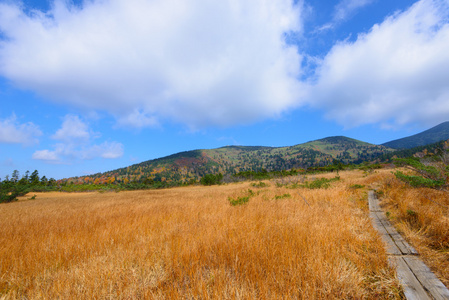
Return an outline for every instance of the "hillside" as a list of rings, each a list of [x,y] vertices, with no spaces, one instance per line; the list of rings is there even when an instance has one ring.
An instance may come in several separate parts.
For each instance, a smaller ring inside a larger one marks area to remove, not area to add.
[[[127,167],[107,172],[84,177],[68,179],[75,182],[94,182],[117,181],[122,182],[135,181],[180,182],[198,181],[203,175],[221,173],[225,175],[231,175],[245,171],[258,171],[262,170],[275,171],[323,166],[331,164],[336,160],[346,163],[360,163],[364,161],[371,161],[393,150],[384,147],[341,136],[336,137],[330,137],[293,146],[281,147],[245,146],[228,146],[215,149],[205,149],[182,152],[165,157],[147,161]]]
[[[395,140],[382,144],[383,146],[395,149],[408,149],[416,147],[423,146],[430,144],[436,143],[440,141],[449,139],[449,122],[444,122],[432,128],[417,134],[407,137]]]
[[[421,157],[438,155],[442,155],[443,151],[449,150],[449,139],[447,140],[443,140],[436,143],[420,146],[415,147],[407,149],[401,149],[390,152],[383,155],[380,158],[381,161],[391,161],[395,158],[404,158],[413,156],[416,157]]]

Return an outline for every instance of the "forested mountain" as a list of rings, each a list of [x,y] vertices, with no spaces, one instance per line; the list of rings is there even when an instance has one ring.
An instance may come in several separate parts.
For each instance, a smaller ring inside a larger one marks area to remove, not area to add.
[[[449,139],[447,140],[439,141],[439,142],[422,146],[415,147],[408,149],[402,149],[396,150],[392,152],[387,153],[380,157],[380,160],[386,162],[391,161],[395,158],[399,158],[416,157],[420,158],[432,156],[443,156],[449,149]]]
[[[305,169],[312,167],[329,165],[338,160],[343,163],[360,163],[364,161],[372,161],[393,150],[386,147],[367,143],[341,136],[330,137],[293,146],[283,147],[264,147],[230,146],[215,149],[186,151],[165,157],[147,161],[127,167],[103,173],[96,174],[89,176],[69,179],[75,182],[94,182],[98,183],[119,181],[120,182],[138,181],[173,182],[190,182],[197,181],[206,174],[216,174],[231,175],[246,171],[277,171],[295,169]]]
[[[407,137],[391,141],[383,144],[384,146],[395,149],[409,149],[420,146],[423,146],[439,142],[443,140],[449,139],[449,122],[444,122],[432,128],[412,136]]]

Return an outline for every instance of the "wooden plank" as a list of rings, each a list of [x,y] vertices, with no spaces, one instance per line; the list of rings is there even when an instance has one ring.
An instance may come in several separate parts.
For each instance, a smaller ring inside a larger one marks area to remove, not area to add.
[[[427,293],[418,280],[405,261],[403,257],[396,257],[397,271],[398,277],[404,289],[404,294],[408,300],[430,300],[432,299]]]
[[[371,190],[369,193],[370,217],[372,220],[374,228],[378,230],[387,247],[387,253],[390,254],[389,262],[396,266],[398,276],[404,289],[404,293],[407,299],[417,300],[424,299],[449,300],[449,291],[444,285],[417,256],[417,251],[410,245],[404,239],[390,223],[385,215],[380,208],[376,195]]]
[[[379,202],[377,198],[374,193],[374,191],[369,191],[368,196],[369,206],[369,210],[372,212],[376,212],[381,211],[381,209],[379,205]]]
[[[371,211],[370,216],[372,220],[374,228],[379,232],[386,246],[387,253],[391,255],[401,255],[402,253],[398,247],[396,245],[389,234],[386,230],[378,216],[376,212],[372,212]]]
[[[391,254],[399,255],[398,254],[407,255],[409,254],[416,255],[418,254],[416,250],[403,239],[403,238],[390,223],[378,204],[379,202],[373,191],[369,191],[369,196],[370,212],[375,214],[377,218],[376,222],[379,229],[383,235],[387,234],[391,238],[384,238],[390,245],[392,239],[394,246],[398,248],[400,253],[392,249],[392,245],[389,246]],[[377,223],[381,222],[381,226]]]
[[[434,299],[439,300],[449,299],[449,291],[446,287],[435,275],[421,260],[416,257],[408,256],[403,258],[420,282],[424,287],[431,295]]]
[[[379,213],[379,212],[375,214],[377,214],[385,229],[388,233],[394,242],[395,244],[400,250],[403,255],[409,255],[407,254],[416,255],[418,254],[416,250],[410,245],[404,239],[391,224],[387,219],[385,214],[383,213]]]

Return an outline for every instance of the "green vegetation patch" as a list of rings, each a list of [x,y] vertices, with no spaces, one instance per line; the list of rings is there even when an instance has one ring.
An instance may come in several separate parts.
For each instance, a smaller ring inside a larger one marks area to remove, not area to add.
[[[311,189],[326,189],[330,187],[330,183],[335,181],[339,181],[340,179],[340,177],[338,176],[330,179],[324,178],[320,178],[315,180],[311,182],[306,182],[304,186],[305,187]]]
[[[276,195],[275,198],[277,200],[289,198],[291,198],[291,195],[288,193],[281,195]]]
[[[414,171],[417,175],[407,175],[400,171],[395,172],[394,175],[400,180],[407,183],[413,187],[425,187],[437,189],[446,186],[446,183],[449,177],[448,166],[444,161],[438,161],[441,157],[437,156],[436,157],[432,157],[433,161],[431,160],[425,163],[424,163],[418,158],[411,157],[409,158],[396,159],[394,162],[396,165],[405,167]]]
[[[352,185],[348,188],[353,189],[361,189],[365,187],[365,185],[355,184]]]
[[[218,184],[220,184],[223,178],[223,176],[220,172],[219,174],[208,174],[202,177],[200,181],[201,184],[208,186]]]
[[[249,202],[250,198],[256,195],[256,193],[250,189],[247,190],[247,195],[241,196],[235,197],[237,198],[229,197],[228,198],[229,203],[233,206],[236,206],[245,204]]]
[[[419,176],[413,175],[407,175],[401,172],[402,171],[398,171],[393,174],[399,179],[407,183],[413,187],[422,187],[435,188],[439,188],[445,185],[445,181],[443,180],[436,180]]]
[[[257,183],[253,183],[250,185],[256,188],[260,188],[269,187],[269,184],[268,184],[264,182],[260,181]]]
[[[241,205],[245,204],[249,202],[250,196],[243,196],[235,198],[229,197],[228,199],[231,205],[234,206]]]

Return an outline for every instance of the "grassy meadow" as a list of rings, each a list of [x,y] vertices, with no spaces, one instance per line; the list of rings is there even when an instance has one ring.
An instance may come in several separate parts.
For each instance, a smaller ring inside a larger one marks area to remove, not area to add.
[[[251,299],[398,299],[403,295],[393,268],[389,266],[382,240],[371,225],[368,212],[367,189],[371,187],[384,190],[384,195],[395,194],[385,186],[391,176],[389,169],[368,174],[358,171],[340,172],[341,179],[329,182],[328,188],[310,185],[308,189],[302,185],[320,177],[334,178],[336,174],[301,176],[261,182],[247,182],[208,187],[194,186],[160,190],[100,193],[37,193],[33,201],[28,194],[17,202],[0,205],[0,298],[13,299]]]

